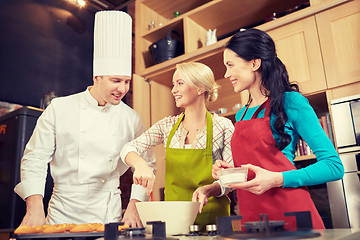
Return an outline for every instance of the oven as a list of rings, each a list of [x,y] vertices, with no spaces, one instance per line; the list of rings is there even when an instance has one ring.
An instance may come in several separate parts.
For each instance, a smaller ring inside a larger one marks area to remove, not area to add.
[[[342,180],[328,183],[328,191],[333,223],[334,227],[343,228],[360,228],[360,94],[343,98],[337,99],[331,101],[331,110],[335,137],[339,155],[344,167],[345,174]]]
[[[336,140],[336,144],[338,148],[339,153],[360,150],[360,94],[356,95],[338,99],[331,100],[331,110],[334,129],[335,136]]]
[[[333,225],[338,228],[360,228],[360,151],[354,151],[356,152],[342,153],[339,154],[342,162],[344,166],[345,173],[343,179],[333,182],[328,183],[328,192],[329,196],[330,206],[332,210],[332,217]]]

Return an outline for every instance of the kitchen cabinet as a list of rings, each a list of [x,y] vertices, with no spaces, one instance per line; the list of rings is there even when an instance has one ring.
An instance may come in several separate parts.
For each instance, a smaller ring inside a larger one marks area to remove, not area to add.
[[[334,88],[328,91],[328,101],[335,99],[343,98],[349,96],[360,94],[360,81],[358,81],[358,82],[344,86]]]
[[[297,82],[303,94],[325,90],[327,86],[325,78],[321,52],[317,32],[317,28],[314,15],[306,18],[277,28],[273,30],[268,31],[268,33],[274,40],[276,45],[278,58],[279,57],[287,68],[289,75],[289,79],[293,82]]]
[[[133,97],[133,108],[138,112],[144,123],[146,129],[150,127],[150,120],[151,116],[150,105],[150,85],[140,76],[136,74],[133,74],[133,91],[137,96],[141,96],[141,98],[137,97]]]
[[[322,12],[315,15],[317,24],[321,48],[324,64],[326,77],[329,88],[332,88],[352,83],[358,82],[360,79],[360,26],[360,1],[356,0],[345,4],[341,5]]]
[[[147,127],[166,116],[178,114],[181,110],[176,108],[171,92],[172,84],[172,78],[176,64],[189,61],[197,61],[207,64],[213,71],[217,82],[221,87],[217,102],[207,104],[209,111],[215,111],[222,107],[228,108],[228,112],[222,115],[235,121],[233,106],[239,103],[243,105],[247,102],[248,96],[247,92],[240,94],[234,93],[233,88],[229,81],[223,77],[225,70],[223,63],[223,46],[229,40],[230,36],[241,28],[255,27],[267,32],[273,37],[276,44],[279,57],[288,68],[291,80],[299,84],[301,92],[307,97],[318,114],[328,113],[328,98],[331,94],[330,89],[347,84],[360,81],[358,72],[360,59],[359,42],[360,33],[358,8],[360,0],[299,0],[291,1],[269,0],[259,0],[255,6],[251,0],[238,1],[234,0],[163,1],[159,0],[136,0],[135,5],[135,65],[134,90],[134,107],[141,115]],[[149,46],[155,42],[166,37],[171,30],[175,30],[180,36],[172,36],[184,44],[184,53],[172,59],[156,64],[149,50]],[[300,5],[306,5],[310,3],[309,7],[291,13],[269,22],[265,22],[266,18],[273,13],[283,13]],[[206,34],[209,29],[217,29],[218,42],[211,45],[206,46]],[[165,157],[161,149],[156,151],[156,156],[163,162]],[[342,54],[339,59],[344,59],[347,55],[351,61],[343,61],[339,64],[335,54]],[[163,183],[156,183],[159,187],[163,186],[164,179],[156,178]],[[334,31],[330,37],[323,33]],[[180,16],[173,16],[176,11],[180,11]],[[330,71],[341,71],[336,76]],[[344,72],[350,76],[345,78]],[[328,42],[329,37],[334,39]],[[159,175],[163,178],[163,172]],[[341,44],[343,40],[346,44]],[[153,198],[158,199],[158,195]]]

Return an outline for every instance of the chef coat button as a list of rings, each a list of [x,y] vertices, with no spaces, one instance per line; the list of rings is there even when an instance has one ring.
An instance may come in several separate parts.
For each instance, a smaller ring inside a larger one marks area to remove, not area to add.
[[[101,179],[101,182],[104,183],[106,181],[103,179]]]
[[[113,160],[111,158],[107,160],[110,162]]]

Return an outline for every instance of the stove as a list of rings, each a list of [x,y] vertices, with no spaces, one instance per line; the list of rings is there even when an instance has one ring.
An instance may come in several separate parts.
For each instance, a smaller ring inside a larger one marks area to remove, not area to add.
[[[199,233],[197,224],[189,227],[189,234],[170,236],[166,236],[165,226],[165,222],[158,221],[146,223],[152,225],[152,234],[147,235],[144,228],[134,229],[130,228],[125,231],[129,231],[121,234],[117,233],[118,223],[112,223],[105,225],[104,240],[124,240],[128,239],[137,240],[151,239],[158,240],[211,240],[240,239],[290,239],[311,238],[320,237],[321,234],[312,230],[311,212],[290,212],[283,214],[286,216],[295,216],[297,225],[297,231],[288,231],[284,229],[285,224],[284,221],[268,221],[268,215],[262,213],[259,217],[259,221],[243,223],[244,231],[233,231],[233,221],[243,219],[239,216],[221,217],[217,219],[216,225],[214,224],[206,226],[206,233]],[[132,233],[135,229],[136,234]]]
[[[15,240],[32,240],[36,239],[47,240],[67,240],[71,239],[76,240],[213,240],[246,239],[260,240],[263,239],[295,239],[320,237],[321,233],[312,231],[312,224],[310,212],[290,212],[283,215],[288,216],[295,216],[297,225],[297,231],[288,231],[284,229],[285,223],[282,221],[269,221],[267,214],[260,214],[259,221],[249,222],[245,222],[242,226],[244,230],[240,231],[233,231],[233,221],[241,220],[242,216],[218,217],[216,224],[206,226],[207,231],[204,233],[199,233],[197,224],[190,226],[188,234],[170,236],[166,235],[165,222],[156,221],[146,223],[152,226],[152,233],[147,235],[144,228],[128,228],[118,232],[118,226],[124,223],[110,223],[105,225],[105,232],[73,233],[35,234],[12,234],[11,238]]]
[[[290,212],[284,213],[284,216],[295,216],[297,225],[297,231],[290,231],[284,230],[285,222],[283,221],[268,221],[268,215],[264,214],[260,214],[260,221],[249,222],[245,222],[243,226],[244,230],[236,232],[233,231],[233,226],[232,222],[235,220],[240,220],[243,218],[240,216],[233,216],[227,217],[217,218],[217,223],[219,238],[236,239],[291,239],[308,238],[312,238],[321,236],[321,234],[312,230],[312,226],[311,213],[307,211],[303,212]]]
[[[157,221],[150,221],[152,222],[147,222],[148,225],[152,225],[152,234],[146,234],[145,228],[127,228],[120,232],[118,230],[118,226],[124,224],[122,223],[110,223],[105,225],[104,237],[102,238],[97,239],[100,240],[125,240],[129,239],[134,240],[142,240],[146,239],[161,240],[178,240],[178,238],[174,237],[170,237],[166,235],[165,222]]]

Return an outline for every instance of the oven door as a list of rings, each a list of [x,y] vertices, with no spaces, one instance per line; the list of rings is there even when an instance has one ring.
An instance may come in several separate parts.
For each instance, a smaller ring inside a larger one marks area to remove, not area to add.
[[[340,148],[352,146],[356,145],[356,140],[354,130],[354,125],[351,113],[350,104],[349,102],[342,102],[344,103],[335,104],[331,106],[332,115],[335,135],[336,137],[336,143],[340,151]]]
[[[349,99],[339,99],[331,101],[331,108],[334,131],[336,139],[336,144],[338,148],[339,153],[360,150],[360,95],[356,95]]]
[[[343,179],[336,181],[327,183],[328,192],[329,200],[331,211],[331,215],[334,228],[360,228],[360,151],[340,154],[340,158],[344,166],[345,173]]]
[[[343,180],[345,196],[346,203],[348,214],[350,227],[353,228],[360,228],[360,184],[359,177],[360,171],[356,171],[358,172],[345,173]]]

